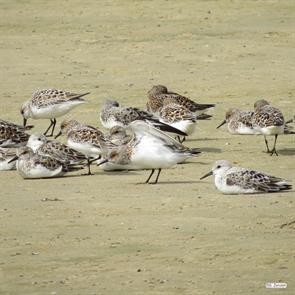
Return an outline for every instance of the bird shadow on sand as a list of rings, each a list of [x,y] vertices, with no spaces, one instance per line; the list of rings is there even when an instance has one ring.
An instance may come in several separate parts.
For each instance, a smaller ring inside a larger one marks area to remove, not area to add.
[[[221,153],[222,151],[222,150],[218,148],[208,147],[204,147],[206,148],[202,148],[198,149],[202,152],[213,153]]]
[[[64,175],[52,177],[33,178],[27,178],[23,180],[30,181],[35,181],[44,180],[53,181],[57,179],[62,179],[73,178],[77,177],[88,176],[88,175],[86,174],[81,175],[83,174],[81,174],[71,175],[67,174],[69,175]],[[89,176],[91,176],[95,175],[94,174],[90,175]]]
[[[116,170],[112,171],[104,171],[104,173],[102,174],[107,175],[138,175],[138,171],[132,170]]]
[[[208,165],[208,163],[204,162],[200,162],[188,161],[188,160],[182,163],[177,164],[180,165],[193,164],[198,165]]]
[[[161,184],[165,185],[182,184],[188,184],[201,183],[201,181],[159,181],[158,183],[154,184],[153,182],[149,183],[141,182],[135,184],[137,185],[163,185]]]
[[[221,138],[190,138],[192,139],[187,139],[182,143],[185,144],[187,142],[193,142],[208,141],[217,141],[223,139]]]
[[[138,174],[134,171],[103,171],[99,172],[95,172],[90,175],[87,174],[87,173],[72,175],[68,175],[56,177],[53,178],[67,178],[84,177],[92,177],[102,175],[110,175],[108,176],[117,175],[136,175]],[[52,178],[48,178],[46,179],[50,179]]]
[[[284,148],[286,149],[282,149],[278,150],[278,154],[279,156],[281,155],[286,156],[290,156],[295,155],[295,148]]]

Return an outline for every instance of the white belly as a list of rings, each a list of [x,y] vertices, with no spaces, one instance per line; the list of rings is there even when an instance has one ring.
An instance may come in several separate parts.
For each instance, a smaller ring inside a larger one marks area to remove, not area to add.
[[[134,152],[131,156],[131,163],[136,167],[143,169],[150,169],[169,168],[173,166],[179,162],[179,161],[183,161],[183,154],[173,152],[168,148],[164,146],[162,142],[159,142],[151,137],[147,136],[144,136],[140,143],[136,146]]]
[[[31,108],[32,114],[32,118],[35,119],[48,119],[60,117],[64,115],[79,105],[85,103],[84,101],[74,101],[70,102],[67,102],[59,104],[55,104],[49,105],[45,107],[40,108],[34,107]]]
[[[185,120],[183,121],[182,121],[171,123],[168,124],[169,123],[163,122],[165,123],[187,134],[188,135],[192,135],[194,132],[196,128],[196,122],[193,122],[189,120]]]
[[[18,161],[16,166],[19,173],[23,178],[27,179],[42,178],[46,178],[58,176],[63,174],[62,170],[62,166],[61,166],[54,170],[50,170],[41,165],[36,165],[32,167],[27,167],[25,161]]]
[[[237,185],[227,185],[226,182],[226,177],[221,177],[218,175],[216,175],[214,180],[216,188],[224,194],[251,194],[257,192],[255,189],[245,189]]]
[[[259,132],[253,128],[251,128],[241,124],[237,129],[234,129],[229,126],[231,125],[228,125],[228,129],[231,134],[235,134],[248,135],[259,134]]]
[[[284,126],[274,126],[270,127],[266,127],[260,128],[260,132],[264,135],[279,135],[284,133]]]

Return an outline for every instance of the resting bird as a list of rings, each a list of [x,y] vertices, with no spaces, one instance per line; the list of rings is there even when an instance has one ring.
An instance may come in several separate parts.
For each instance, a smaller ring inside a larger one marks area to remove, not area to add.
[[[17,160],[16,165],[17,170],[21,176],[25,179],[36,178],[48,178],[62,176],[67,172],[76,171],[84,168],[84,166],[74,165],[62,163],[57,160],[50,157],[44,156],[39,155],[34,153],[31,148],[25,146],[18,149],[18,153],[16,157],[9,161],[12,162]]]
[[[28,126],[24,127],[16,124],[5,121],[0,119],[0,147],[10,148],[13,147],[17,148],[18,147],[26,145],[27,142],[30,135],[26,133],[26,130],[30,130],[33,126]]]
[[[154,182],[152,183],[157,183],[162,169],[170,168],[178,163],[182,162],[191,157],[197,156],[200,152],[195,149],[192,149],[185,147],[177,141],[160,130],[149,124],[141,121],[135,121],[129,124],[134,133],[133,138],[126,144],[119,146],[110,150],[110,152],[106,159],[98,165],[106,163],[111,165],[102,168],[105,170],[151,170],[151,174],[146,181],[148,184],[156,169],[158,173]]]
[[[29,147],[33,150],[34,153],[37,153],[42,156],[48,156],[53,158],[63,163],[68,164],[81,164],[85,161],[88,161],[85,155],[56,140],[49,140],[45,135],[41,134],[32,134],[29,139],[27,145]]]
[[[187,134],[173,127],[159,121],[154,115],[140,109],[131,107],[121,107],[117,101],[111,100],[107,100],[104,105],[101,111],[100,116],[100,120],[102,124],[105,128],[109,129],[115,126],[120,126],[126,128],[131,122],[136,121],[140,121],[147,122],[151,124],[155,127],[163,131],[170,132],[179,135],[186,136]]]
[[[205,119],[212,116],[204,114],[209,109],[215,106],[215,104],[199,104],[186,97],[176,93],[168,91],[167,87],[162,85],[158,85],[152,87],[147,94],[148,97],[147,108],[148,111],[154,114],[158,114],[163,106],[164,99],[169,98],[175,99],[177,103],[185,107],[191,111],[191,112],[196,113],[198,119]]]
[[[54,137],[56,138],[63,134],[67,137],[67,145],[73,149],[80,152],[80,153],[84,154],[87,159],[88,175],[91,175],[90,165],[95,161],[100,159],[102,151],[102,142],[104,142],[104,134],[98,129],[94,127],[88,125],[84,125],[75,120],[64,120],[61,124],[61,129],[59,133]]]
[[[163,106],[159,113],[159,119],[160,121],[169,125],[182,131],[188,135],[192,135],[196,128],[197,119],[197,115],[189,110],[185,106],[178,104],[174,98],[165,98],[163,102]],[[181,142],[185,141],[186,138],[185,135],[181,141],[179,135],[177,139]]]
[[[250,169],[232,166],[228,161],[224,160],[220,160],[215,162],[213,166],[211,171],[199,179],[203,179],[211,175],[215,176],[214,177],[214,181],[216,188],[220,191],[225,194],[248,194],[259,193],[278,192],[282,190],[290,190],[292,187],[292,185],[288,184],[286,180],[260,172]]]

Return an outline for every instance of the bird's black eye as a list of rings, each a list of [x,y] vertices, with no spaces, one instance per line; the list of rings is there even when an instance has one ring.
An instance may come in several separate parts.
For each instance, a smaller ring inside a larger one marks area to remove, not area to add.
[[[24,111],[22,109],[21,112],[22,116],[24,113]]]
[[[38,138],[39,141],[41,141],[41,138]]]
[[[219,166],[218,164],[217,169],[221,168],[220,164]]]

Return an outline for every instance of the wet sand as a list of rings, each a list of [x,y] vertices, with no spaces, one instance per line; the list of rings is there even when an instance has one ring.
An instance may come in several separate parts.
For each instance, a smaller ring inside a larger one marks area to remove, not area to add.
[[[200,294],[268,294],[276,292],[265,288],[266,282],[285,282],[289,284],[283,294],[294,294],[295,270],[294,225],[281,226],[295,219],[294,208],[294,192],[241,196],[225,196],[215,190],[212,177],[200,182],[199,177],[209,171],[213,162],[218,159],[227,159],[239,165],[264,171],[295,181],[295,136],[280,136],[278,140],[279,157],[271,157],[264,152],[264,138],[257,136],[231,136],[224,127],[216,131],[216,127],[223,119],[225,110],[233,106],[251,110],[256,98],[265,98],[281,108],[287,119],[294,114],[295,89],[294,84],[295,56],[294,19],[295,1],[54,1],[1,1],[0,29],[1,119],[22,123],[19,107],[37,89],[53,87],[79,92],[91,91],[88,104],[77,109],[68,116],[89,124],[100,126],[98,118],[99,109],[106,98],[113,97],[126,105],[145,107],[146,93],[152,85],[162,84],[199,102],[217,103],[212,121],[200,121],[198,130],[186,144],[201,149],[203,154],[189,163],[163,171],[158,186],[140,184],[148,175],[147,171],[134,172],[106,173],[94,166],[95,175],[88,177],[76,174],[61,178],[45,180],[24,180],[14,171],[0,174],[1,195],[0,294]],[[44,131],[49,122],[29,120],[37,127],[33,131]]]

